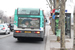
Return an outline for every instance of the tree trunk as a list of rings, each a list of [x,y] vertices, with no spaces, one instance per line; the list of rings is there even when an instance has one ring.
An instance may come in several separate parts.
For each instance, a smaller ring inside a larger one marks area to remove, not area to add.
[[[73,45],[73,50],[75,50],[75,5],[74,7],[74,34]]]
[[[58,29],[62,30],[61,29],[61,13],[62,9],[61,8],[63,7],[60,6],[60,10],[59,17],[59,22]],[[61,6],[61,0],[60,0],[60,4]]]
[[[61,16],[60,14],[61,18],[61,50],[65,50],[65,0],[61,0]]]
[[[59,0],[56,0],[56,7],[55,8],[56,10],[59,10]],[[57,36],[57,41],[60,41],[60,37],[59,36]],[[58,17],[56,16],[56,17]],[[54,26],[54,27],[56,27]],[[55,29],[55,28],[54,28]],[[55,32],[55,31],[54,31]]]
[[[53,19],[53,26],[52,24],[53,30],[54,35],[55,33],[55,19]]]
[[[53,18],[51,18],[51,22],[50,22],[52,30],[53,32]],[[49,1],[51,5],[51,8],[49,4],[49,6],[52,12],[52,5],[53,7],[52,3],[53,5],[52,0],[49,0]],[[52,15],[51,14],[51,16],[52,16]]]
[[[61,7],[60,9],[59,18],[58,29],[61,30]],[[58,41],[60,41],[60,37],[58,35],[57,40]],[[61,0],[59,4],[61,5]],[[60,33],[61,35],[61,32]]]

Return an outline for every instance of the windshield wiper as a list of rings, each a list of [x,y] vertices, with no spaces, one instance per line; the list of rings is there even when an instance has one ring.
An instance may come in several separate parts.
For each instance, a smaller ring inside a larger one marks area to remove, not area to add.
[[[24,29],[26,28],[21,28]],[[35,28],[30,28],[33,29]]]
[[[33,29],[35,28],[30,28]]]
[[[26,28],[21,28],[24,29]]]

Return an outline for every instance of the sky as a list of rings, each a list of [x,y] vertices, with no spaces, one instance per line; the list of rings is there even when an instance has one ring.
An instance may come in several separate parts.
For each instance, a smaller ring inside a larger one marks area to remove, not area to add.
[[[0,10],[3,10],[5,12],[3,13],[9,16],[14,15],[14,12],[16,8],[41,8],[48,11],[49,10],[51,9],[47,8],[48,7],[50,6],[46,5],[47,4],[46,0],[0,0]],[[67,0],[68,1],[66,5],[66,8],[65,9],[69,11],[67,12],[72,12],[71,8],[72,10],[73,8],[72,4],[73,5],[74,4],[75,2],[74,3],[75,0],[74,0],[73,1],[73,3],[73,4],[71,3],[69,3],[73,0]]]
[[[41,8],[45,10],[47,10],[48,9],[46,3],[47,3],[46,0],[0,0],[0,10],[3,10],[5,13],[6,14],[9,16],[14,14],[15,9],[18,8]]]

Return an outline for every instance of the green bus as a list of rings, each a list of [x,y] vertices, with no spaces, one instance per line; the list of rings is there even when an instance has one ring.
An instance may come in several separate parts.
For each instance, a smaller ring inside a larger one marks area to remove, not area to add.
[[[26,38],[37,38],[42,41],[44,40],[45,30],[45,22],[44,15],[44,11],[38,8],[17,8],[16,10],[15,8],[14,21],[14,31],[13,36],[15,39],[16,37],[18,41],[19,41]]]

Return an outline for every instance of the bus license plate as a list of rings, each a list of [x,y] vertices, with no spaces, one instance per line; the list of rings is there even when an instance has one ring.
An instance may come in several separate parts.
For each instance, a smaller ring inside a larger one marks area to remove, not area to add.
[[[25,33],[31,33],[31,31],[25,31]]]

